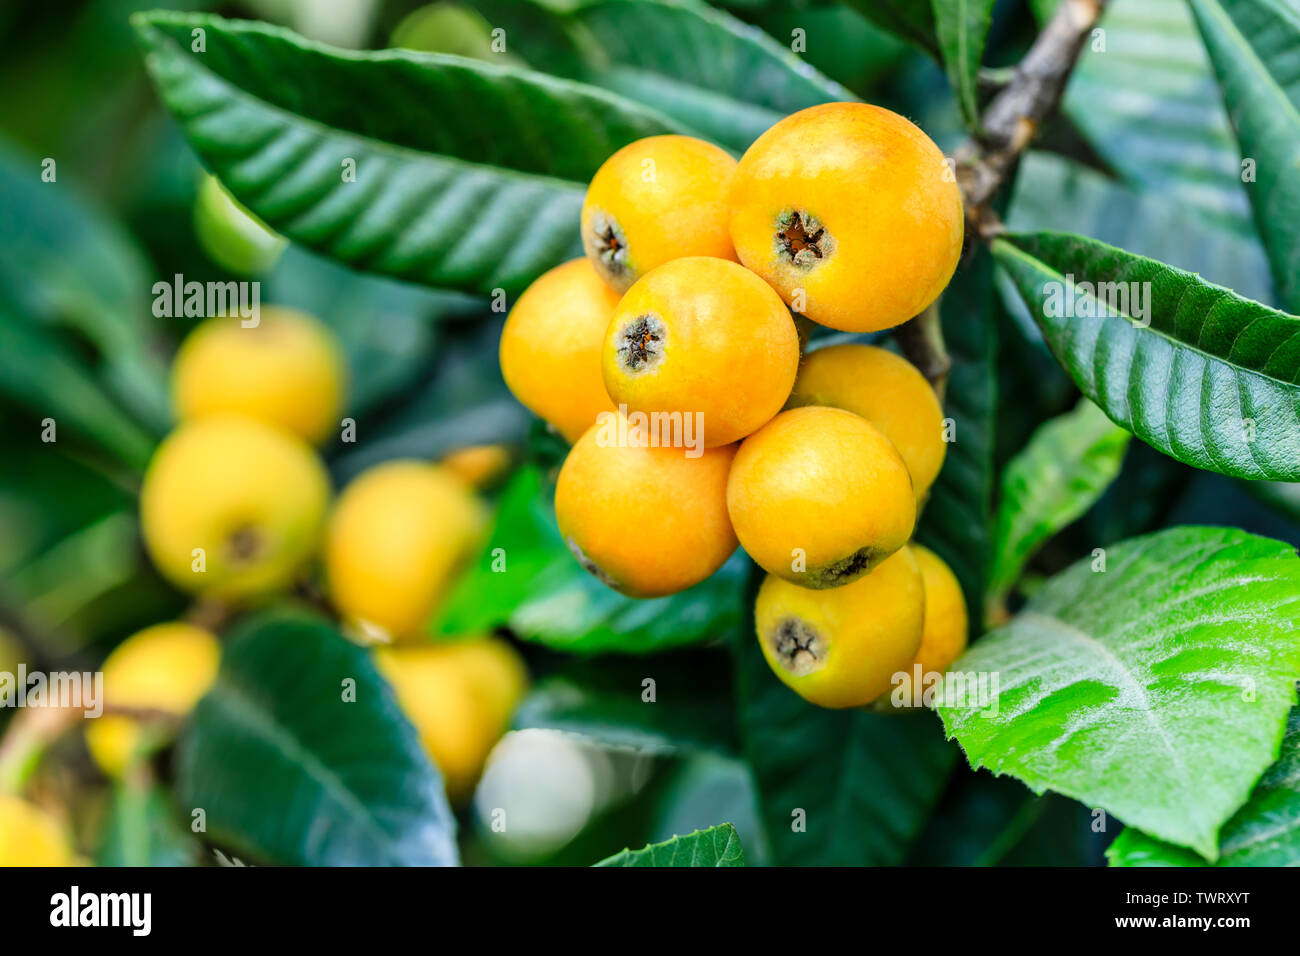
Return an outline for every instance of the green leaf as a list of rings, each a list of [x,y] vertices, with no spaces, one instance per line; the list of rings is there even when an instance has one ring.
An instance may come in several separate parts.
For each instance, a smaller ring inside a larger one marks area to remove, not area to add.
[[[590,33],[601,56],[589,58],[580,78],[650,105],[725,146],[742,152],[756,137],[787,114],[825,102],[855,100],[855,96],[799,59],[790,49],[726,13],[692,0],[595,0],[578,5],[569,19]]]
[[[56,179],[44,182],[45,169],[37,158],[18,153],[0,142],[0,309],[32,328],[71,362],[85,364],[98,385],[128,412],[159,432],[169,423],[163,362],[150,346],[159,332],[150,307],[151,268],[139,246],[124,228],[80,194],[68,180],[67,167],[51,167]],[[93,353],[89,361],[80,356],[87,351]]]
[[[596,660],[576,659],[539,682],[515,711],[515,728],[545,728],[580,734],[606,746],[628,747],[654,755],[702,751],[725,754],[737,752],[733,702],[730,693],[729,661],[714,652],[692,652],[633,659],[603,657]],[[654,696],[647,700],[645,680],[654,680]]]
[[[1300,480],[1300,319],[1244,298],[1189,273],[1084,237],[1055,233],[1013,234],[994,241],[993,254],[1010,275],[1053,351],[1082,391],[1115,421],[1157,449],[1189,465],[1238,477]]]
[[[1240,156],[1225,112],[1221,107],[1214,75],[1185,0],[1109,0],[1098,26],[1105,32],[1091,36],[1082,49],[1061,105],[1067,117],[1084,133],[1093,149],[1131,186],[1184,203],[1203,216],[1244,234],[1253,233],[1248,202],[1241,180]]]
[[[196,708],[178,751],[179,802],[186,816],[202,808],[211,840],[255,861],[288,865],[448,865],[457,863],[454,824],[440,778],[367,653],[322,622],[297,615],[269,614],[241,624],[225,649],[217,682]]]
[[[520,637],[564,651],[586,654],[615,652],[641,655],[724,639],[740,626],[746,560],[738,553],[708,580],[671,597],[643,600],[626,597],[604,585],[580,567],[566,547],[555,523],[551,489],[536,466],[517,471],[503,494],[495,528],[483,557],[456,587],[434,629],[441,634],[474,633],[505,625]],[[493,570],[502,554],[506,563],[504,572]]]
[[[1103,574],[1095,558],[1087,558],[1048,581],[1011,624],[985,636],[954,664],[935,698],[947,732],[961,743],[972,766],[1017,777],[1036,792],[1054,789],[1163,839],[1214,857],[1220,828],[1246,800],[1257,778],[1275,760],[1300,671],[1300,562],[1291,546],[1233,529],[1178,527],[1107,548]],[[963,705],[961,684],[978,675],[992,684],[994,700]]]
[[[1237,812],[1221,831],[1216,866],[1300,866],[1300,709],[1292,710],[1278,760],[1261,778],[1248,803]],[[1114,866],[1205,866],[1205,860],[1191,851],[1151,838],[1135,828],[1126,828],[1107,851],[1108,860]]]
[[[935,19],[931,0],[849,0],[850,5],[878,26],[938,58],[938,47],[935,36]]]
[[[161,788],[140,780],[122,780],[114,787],[103,832],[102,842],[96,860],[97,866],[168,867],[192,865],[196,857],[197,844],[179,823],[166,794]]]
[[[947,791],[906,860],[908,866],[1086,866],[1100,863],[1103,845],[1092,831],[1090,809],[1057,794],[1035,795],[1015,779],[962,769],[955,773]]]
[[[431,285],[488,295],[498,288],[517,292],[544,270],[581,252],[576,228],[585,182],[614,150],[645,135],[689,131],[651,109],[596,88],[521,69],[455,57],[398,50],[362,53],[333,49],[263,24],[160,11],[133,17],[153,82],[202,160],[242,202],[278,232],[354,267]],[[191,53],[192,30],[203,30],[205,52]]]
[[[445,323],[439,329],[431,368],[427,366],[421,384],[403,393],[402,402],[388,413],[361,420],[358,427],[364,438],[342,454],[334,470],[343,482],[376,464],[397,458],[438,459],[450,451],[470,445],[500,443],[522,445],[532,418],[507,389],[501,374],[497,349],[504,317],[497,316],[475,322]]]
[[[979,124],[979,112],[977,98],[977,77],[990,25],[995,0],[932,0],[935,31],[947,74],[955,92],[966,125],[974,130]]]
[[[729,867],[745,865],[744,856],[736,830],[729,822],[721,825],[682,836],[638,850],[625,850],[593,865],[604,867]]]
[[[1275,290],[1264,249],[1257,236],[1228,227],[1180,199],[1157,192],[1139,192],[1069,159],[1041,151],[1032,151],[1023,156],[1017,171],[1006,221],[1013,232],[1060,231],[1077,233],[1177,266],[1263,303],[1273,300]]]
[[[994,439],[998,388],[996,366],[997,332],[993,311],[992,256],[982,247],[960,267],[939,302],[941,326],[952,365],[943,402],[944,415],[953,420],[955,441],[949,444],[945,461],[923,510],[916,537],[935,552],[951,567],[963,587],[974,634],[979,630],[992,555],[992,518],[994,478]]]
[[[143,472],[155,444],[153,437],[115,403],[100,384],[93,370],[63,347],[62,343],[48,330],[25,323],[5,303],[0,303],[0,394],[19,404],[39,419],[53,419],[57,436],[64,430],[98,446],[134,471]],[[40,433],[34,430],[30,435],[33,442],[40,441]]]
[[[1001,598],[1011,590],[1029,559],[1050,537],[1084,514],[1118,475],[1130,435],[1110,421],[1094,404],[1084,398],[1072,412],[1052,419],[1037,430],[1026,447],[1010,461],[1003,472],[1002,495],[998,511],[995,558],[989,586],[994,597]]]
[[[935,806],[956,762],[956,749],[946,743],[933,715],[928,712],[876,713],[866,709],[829,710],[806,703],[772,674],[756,641],[752,613],[734,648],[737,669],[736,692],[743,751],[758,787],[760,808],[775,865],[829,866],[893,865],[901,862]]]
[[[1295,67],[1295,51],[1300,44],[1300,9],[1275,0],[1191,0],[1191,7],[1217,76],[1243,155],[1254,164],[1255,180],[1245,184],[1257,227],[1267,249],[1283,305],[1300,312],[1300,76]]]

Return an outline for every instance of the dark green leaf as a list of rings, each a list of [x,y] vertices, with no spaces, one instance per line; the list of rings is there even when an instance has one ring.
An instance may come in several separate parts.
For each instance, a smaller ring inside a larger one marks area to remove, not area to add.
[[[1166,840],[1214,856],[1220,828],[1247,799],[1256,780],[1276,756],[1300,671],[1300,561],[1290,546],[1233,529],[1179,527],[1117,545],[1099,557],[1087,558],[1051,579],[1009,625],[985,636],[953,665],[935,701],[948,733],[959,740],[973,766],[1018,777],[1036,792],[1052,789]],[[987,679],[993,698],[962,702],[963,682]]]
[[[24,322],[13,313],[7,305],[0,303],[0,392],[41,420],[48,418],[54,420],[56,439],[61,432],[85,439],[105,450],[131,469],[143,472],[155,445],[153,437],[120,408],[104,391],[91,368],[68,352],[50,331]],[[40,432],[34,429],[30,435],[33,442],[41,441]]]
[[[939,303],[943,334],[952,364],[944,397],[944,415],[953,420],[955,441],[949,445],[944,465],[925,505],[916,537],[949,564],[961,583],[975,634],[983,623],[982,610],[992,556],[992,517],[994,478],[994,437],[998,386],[996,372],[997,327],[993,317],[992,257],[982,247],[958,270]]]
[[[910,854],[906,864],[916,866],[1083,866],[1100,864],[1105,834],[1095,834],[1091,811],[1079,803],[1051,793],[1035,795],[1022,784],[1010,777],[996,777],[984,771],[974,772],[964,768],[955,773],[947,791]]]
[[[931,0],[849,0],[851,6],[876,24],[889,32],[937,57],[938,51],[935,35],[935,22]]]
[[[1046,540],[1086,512],[1118,475],[1130,435],[1110,421],[1096,406],[1084,398],[1073,412],[1052,419],[1035,432],[1027,446],[1007,465],[1003,473],[1002,494],[998,510],[995,557],[989,585],[991,594],[1000,599],[1011,590],[1028,560]]]
[[[1217,866],[1258,866],[1291,867],[1300,864],[1300,709],[1292,711],[1278,761],[1261,778],[1250,799],[1222,829],[1219,840]],[[1154,839],[1136,829],[1130,828],[1123,831],[1107,851],[1108,860],[1115,866],[1204,866],[1205,860],[1189,850]]]
[[[496,353],[502,325],[500,316],[471,323],[444,324],[439,328],[436,352],[421,384],[405,393],[402,402],[388,413],[362,419],[358,425],[358,443],[340,457],[334,470],[344,482],[370,466],[396,458],[438,459],[450,451],[470,445],[498,443],[522,445],[532,419],[505,386]],[[393,362],[406,364],[394,354]]]
[[[580,253],[576,225],[586,179],[620,146],[647,135],[686,131],[662,114],[599,89],[521,69],[455,57],[398,50],[359,54],[316,45],[275,27],[208,16],[157,12],[134,17],[152,79],[203,161],[241,201],[278,232],[358,268],[443,287],[482,294],[519,290],[545,269]],[[191,53],[192,30],[202,30],[206,52]],[[355,182],[346,176],[355,163]]]
[[[738,553],[709,579],[677,595],[647,600],[630,599],[607,587],[581,568],[565,545],[555,524],[551,488],[537,468],[521,468],[504,491],[494,533],[482,558],[455,589],[436,627],[443,634],[477,633],[503,624],[522,638],[565,651],[587,654],[609,652],[649,654],[668,649],[722,640],[738,628],[747,561]],[[499,557],[504,556],[505,572],[492,570]]]
[[[1244,156],[1253,166],[1254,178],[1245,182],[1256,223],[1268,252],[1283,306],[1300,313],[1300,72],[1296,71],[1295,52],[1300,45],[1300,8],[1274,0],[1192,0],[1191,7],[1218,77],[1224,99]]]
[[[98,384],[127,410],[154,429],[163,429],[168,419],[162,359],[151,350],[151,339],[158,332],[151,311],[150,267],[134,240],[122,227],[81,196],[67,180],[68,168],[55,166],[56,180],[44,182],[41,161],[15,152],[0,144],[0,310],[36,329],[71,360],[76,360],[76,345],[94,352],[91,370]]]
[[[935,32],[947,74],[954,90],[967,127],[976,128],[979,122],[976,81],[996,0],[932,0]]]
[[[656,0],[594,0],[578,5],[571,19],[591,33],[607,63],[589,62],[581,78],[655,107],[733,150],[743,150],[760,134],[785,115],[819,103],[857,99],[849,91],[822,76],[769,36],[704,3]]]
[[[296,615],[272,614],[244,623],[226,647],[218,680],[196,709],[178,753],[179,802],[186,816],[202,808],[210,840],[254,861],[293,865],[447,865],[456,863],[455,825],[437,773],[367,653],[323,623]]]
[[[1128,184],[1189,206],[1203,216],[1243,233],[1252,233],[1249,206],[1240,178],[1240,159],[1210,65],[1185,0],[1109,0],[1096,31],[1084,45],[1061,106],[1068,117],[1086,136],[1089,144]]]
[[[721,867],[744,866],[745,862],[738,834],[730,822],[709,829],[674,838],[665,842],[651,845],[637,851],[625,850],[594,865],[604,867]]]
[[[730,677],[725,656],[715,661],[715,652],[694,652],[682,654],[659,654],[649,658],[576,660],[541,681],[515,711],[514,726],[555,729],[582,735],[606,745],[626,747],[657,754],[704,750],[722,754],[736,752],[734,706],[729,691]],[[653,695],[648,695],[645,680],[653,680]]]
[[[1057,357],[1082,391],[1114,420],[1156,448],[1186,464],[1239,477],[1300,480],[1300,320],[1244,298],[1189,273],[1084,237],[1055,233],[1011,234],[992,244],[999,264],[1007,270]]]

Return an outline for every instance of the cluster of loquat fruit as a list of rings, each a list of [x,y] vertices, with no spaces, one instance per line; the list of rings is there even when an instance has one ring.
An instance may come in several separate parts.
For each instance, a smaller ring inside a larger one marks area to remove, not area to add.
[[[914,366],[886,348],[852,342],[804,352],[809,321],[850,334],[895,328],[930,307],[951,279],[962,251],[963,210],[960,192],[941,151],[920,129],[892,111],[861,103],[834,103],[802,110],[773,125],[737,160],[715,145],[681,135],[649,137],[620,148],[597,170],[586,193],[580,224],[585,256],[544,273],[523,293],[507,318],[499,350],[504,379],[518,399],[573,443],[558,477],[554,503],[560,531],[579,563],[609,586],[639,599],[676,593],[714,574],[739,545],[768,573],[756,600],[757,637],[776,676],[804,698],[825,707],[856,707],[879,700],[899,672],[943,672],[966,645],[967,613],[955,576],[936,555],[910,541],[918,512],[944,460],[943,415],[936,392]]]
[[[141,530],[146,549],[161,575],[205,604],[240,611],[267,602],[316,577],[353,636],[373,647],[374,662],[442,774],[450,799],[468,799],[493,747],[505,731],[529,680],[522,659],[508,642],[488,636],[429,643],[423,629],[445,593],[477,551],[486,529],[486,510],[475,490],[507,465],[506,451],[494,445],[460,449],[438,463],[412,460],[388,461],[359,474],[334,500],[329,476],[316,447],[338,430],[348,383],[343,352],[330,328],[305,312],[264,306],[256,323],[245,327],[238,317],[210,317],[183,341],[172,367],[171,394],[177,427],[158,447],[146,471],[140,493]],[[186,620],[149,626],[119,643],[103,664],[105,713],[86,724],[86,746],[105,775],[120,778],[135,761],[169,742],[178,719],[189,713],[218,677],[221,643],[212,629]],[[54,865],[79,862],[60,822],[33,803],[0,796],[0,865]]]

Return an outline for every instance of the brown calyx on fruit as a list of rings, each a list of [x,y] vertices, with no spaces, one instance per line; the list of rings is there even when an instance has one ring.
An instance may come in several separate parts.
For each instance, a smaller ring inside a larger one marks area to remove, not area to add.
[[[628,252],[626,237],[616,220],[606,212],[597,209],[592,212],[588,244],[599,265],[611,279],[627,282],[630,278],[627,258]]]
[[[778,216],[775,236],[779,255],[788,262],[803,268],[809,268],[830,255],[834,247],[834,241],[820,220],[805,211],[791,210]]]
[[[627,370],[636,371],[648,369],[658,363],[662,357],[665,332],[663,323],[653,315],[646,314],[637,317],[626,323],[619,332],[616,343],[621,365]]]
[[[247,524],[238,526],[227,537],[225,542],[227,555],[235,563],[248,563],[258,558],[263,552],[265,543],[264,536],[256,527]]]
[[[804,676],[824,667],[827,648],[824,640],[806,621],[795,617],[786,617],[779,621],[768,635],[768,642],[776,658],[785,670],[796,676]]]

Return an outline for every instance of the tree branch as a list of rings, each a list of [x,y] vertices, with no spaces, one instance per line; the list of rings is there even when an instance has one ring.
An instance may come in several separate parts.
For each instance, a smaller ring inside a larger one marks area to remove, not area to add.
[[[1016,69],[1013,79],[992,100],[982,116],[981,133],[967,141],[957,153],[957,179],[962,192],[969,229],[982,238],[998,232],[1002,226],[988,206],[1010,174],[1020,156],[1036,136],[1045,120],[1055,111],[1079,53],[1101,13],[1106,0],[1063,0]]]
[[[1106,0],[1061,0],[1054,14],[981,116],[981,133],[968,139],[956,153],[956,176],[965,209],[967,242],[973,237],[988,239],[1004,229],[991,203],[1046,120],[1055,111],[1082,48],[1102,12]],[[926,377],[942,397],[951,362],[944,346],[936,305],[896,329],[894,336],[905,355]]]

